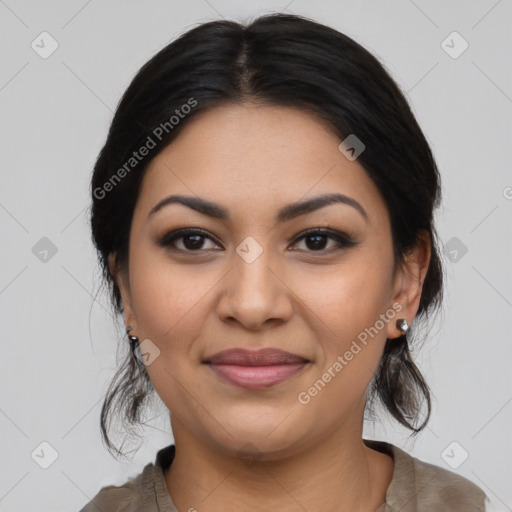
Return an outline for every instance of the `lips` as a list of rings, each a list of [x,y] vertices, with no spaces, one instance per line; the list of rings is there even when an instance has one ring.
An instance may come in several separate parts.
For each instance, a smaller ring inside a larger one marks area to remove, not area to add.
[[[214,373],[218,377],[226,383],[247,389],[260,389],[273,386],[295,375],[304,369],[310,361],[295,354],[276,349],[267,348],[256,351],[251,351],[244,349],[233,349],[220,352],[204,361]]]
[[[236,365],[245,366],[267,366],[287,364],[295,364],[308,362],[308,360],[300,356],[284,351],[277,349],[267,348],[256,351],[252,351],[244,349],[231,349],[220,352],[209,358],[205,362],[212,364]]]

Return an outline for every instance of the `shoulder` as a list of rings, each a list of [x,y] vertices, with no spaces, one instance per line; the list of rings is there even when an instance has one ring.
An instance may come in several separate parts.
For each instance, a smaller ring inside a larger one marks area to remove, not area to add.
[[[454,472],[416,458],[395,446],[391,445],[392,450],[395,461],[395,469],[392,481],[388,490],[390,504],[394,504],[400,510],[429,511],[472,512],[485,511],[487,496],[477,485],[468,479]]]
[[[109,485],[101,488],[97,493],[79,512],[153,512],[154,509],[148,506],[147,493],[148,487],[147,483],[149,482],[153,472],[153,463],[146,465],[141,473],[132,477],[121,485]]]

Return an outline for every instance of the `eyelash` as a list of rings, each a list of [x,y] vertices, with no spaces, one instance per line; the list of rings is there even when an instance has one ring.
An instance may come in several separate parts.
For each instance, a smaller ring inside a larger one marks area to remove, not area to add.
[[[306,252],[317,253],[330,253],[355,246],[358,243],[349,236],[340,232],[327,229],[314,228],[299,234],[297,238],[293,241],[293,245],[304,239],[315,236],[323,236],[336,241],[338,246],[330,249],[310,250],[305,250]],[[157,242],[160,246],[168,248],[169,247],[173,250],[179,252],[186,253],[203,252],[203,249],[194,250],[186,249],[178,249],[172,245],[175,241],[190,235],[202,236],[211,240],[218,245],[219,245],[207,232],[197,228],[188,228],[171,232],[165,235]]]

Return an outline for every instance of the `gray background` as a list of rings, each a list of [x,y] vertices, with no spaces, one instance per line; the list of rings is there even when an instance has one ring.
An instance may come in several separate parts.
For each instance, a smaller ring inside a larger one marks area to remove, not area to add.
[[[149,418],[143,445],[131,462],[118,463],[104,450],[99,437],[99,415],[103,397],[116,366],[116,347],[123,334],[114,327],[107,298],[99,286],[99,274],[87,224],[88,190],[92,166],[104,141],[114,108],[137,69],[164,45],[197,23],[222,17],[241,21],[268,11],[284,11],[306,15],[346,33],[377,55],[408,95],[414,111],[434,151],[443,178],[444,202],[437,214],[439,233],[448,250],[444,254],[448,275],[444,308],[417,358],[434,393],[434,411],[429,427],[414,441],[405,430],[386,420],[365,427],[365,436],[392,441],[415,456],[468,477],[486,491],[499,510],[512,510],[512,396],[511,375],[512,279],[511,66],[511,1],[502,0],[461,1],[399,0],[374,1],[294,0],[288,3],[274,1],[192,0],[185,4],[171,1],[33,1],[0,0],[0,173],[0,218],[2,262],[0,277],[0,309],[2,333],[0,424],[1,434],[0,511],[36,511],[77,510],[105,485],[122,483],[152,461],[158,449],[172,442],[167,412],[160,402]],[[446,37],[456,30],[470,46],[455,59],[444,50],[459,53],[462,41]],[[52,47],[46,30],[59,46],[47,59],[39,55]]]

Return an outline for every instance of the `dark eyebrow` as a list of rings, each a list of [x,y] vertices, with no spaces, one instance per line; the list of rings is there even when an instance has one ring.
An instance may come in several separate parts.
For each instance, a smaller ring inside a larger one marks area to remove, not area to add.
[[[348,196],[341,194],[325,194],[316,197],[284,206],[278,212],[276,219],[278,223],[285,222],[314,211],[331,204],[339,203],[348,205],[354,208],[368,221],[368,214],[359,202]],[[192,196],[174,195],[170,195],[159,202],[150,210],[148,217],[168,205],[175,203],[181,204],[190,208],[204,215],[214,218],[228,221],[230,217],[228,211],[223,207],[217,204],[204,199]]]

